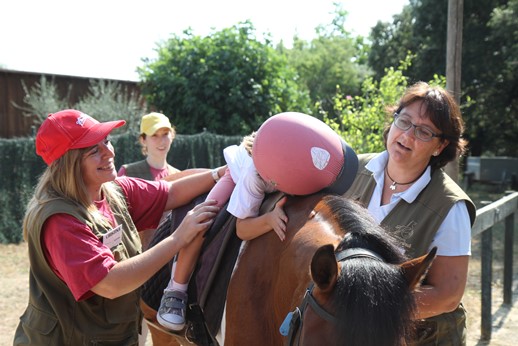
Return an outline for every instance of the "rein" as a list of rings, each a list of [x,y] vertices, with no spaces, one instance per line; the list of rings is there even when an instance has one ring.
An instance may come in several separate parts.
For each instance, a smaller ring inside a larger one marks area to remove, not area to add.
[[[338,323],[336,317],[324,309],[314,298],[312,294],[315,283],[311,282],[300,305],[293,311],[288,313],[279,330],[281,334],[287,338],[285,344],[289,346],[300,344],[300,333],[302,329],[304,313],[309,306],[321,318],[331,323]],[[373,251],[363,248],[349,248],[334,254],[337,262],[341,263],[348,259],[361,258],[367,258],[384,262],[383,258]]]

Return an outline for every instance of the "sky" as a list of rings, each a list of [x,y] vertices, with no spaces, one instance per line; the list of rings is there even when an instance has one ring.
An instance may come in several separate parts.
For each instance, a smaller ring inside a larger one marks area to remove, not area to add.
[[[392,20],[392,15],[400,13],[407,0],[204,0],[6,0],[0,6],[1,15],[0,26],[0,67],[6,69],[45,73],[138,81],[137,66],[143,66],[142,58],[155,59],[157,44],[167,40],[171,34],[181,35],[184,30],[191,28],[194,35],[205,36],[249,19],[256,29],[256,33],[270,33],[274,43],[283,41],[286,46],[290,46],[294,35],[308,41],[315,37],[316,26],[332,23],[335,2],[341,3],[347,12],[346,28],[351,34],[367,36],[371,28],[379,21],[387,22]]]

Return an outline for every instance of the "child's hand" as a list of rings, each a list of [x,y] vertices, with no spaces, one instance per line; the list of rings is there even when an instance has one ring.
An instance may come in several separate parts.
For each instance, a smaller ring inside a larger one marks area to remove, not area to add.
[[[276,204],[274,209],[269,213],[269,223],[271,227],[275,232],[282,242],[286,237],[285,233],[286,231],[286,225],[288,221],[287,215],[285,213],[283,208],[285,203],[286,203],[287,197],[283,197],[283,198],[279,200]]]

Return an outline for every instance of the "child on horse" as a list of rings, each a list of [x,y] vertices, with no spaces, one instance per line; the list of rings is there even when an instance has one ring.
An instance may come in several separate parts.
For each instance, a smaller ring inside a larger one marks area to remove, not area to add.
[[[353,150],[330,128],[318,119],[302,113],[289,112],[279,114],[270,118],[255,132],[245,137],[239,146],[234,145],[224,149],[224,156],[228,166],[223,176],[219,177],[218,172],[214,170],[214,179],[218,181],[206,198],[215,200],[220,207],[229,201],[227,209],[236,219],[236,232],[238,237],[244,240],[250,240],[273,230],[282,242],[285,238],[287,217],[283,209],[286,196],[277,202],[274,209],[260,216],[259,209],[266,194],[278,191],[293,195],[308,195],[324,189],[340,194],[344,193],[351,184],[357,169],[357,158]],[[163,295],[157,317],[158,322],[166,328],[177,331],[184,328],[188,284],[201,249],[203,238],[201,234],[193,242],[178,255],[177,261],[173,267],[171,279]]]

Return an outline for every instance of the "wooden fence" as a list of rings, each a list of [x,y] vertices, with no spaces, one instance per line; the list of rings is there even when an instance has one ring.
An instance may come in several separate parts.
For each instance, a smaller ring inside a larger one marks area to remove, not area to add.
[[[500,222],[504,222],[504,247],[503,302],[506,305],[512,305],[513,269],[513,247],[514,225],[514,218],[518,208],[518,192],[514,192],[494,202],[483,207],[477,211],[477,218],[472,230],[472,237],[481,233],[481,330],[481,339],[487,341],[491,340],[492,324],[492,260],[493,256],[492,245],[492,227]]]

